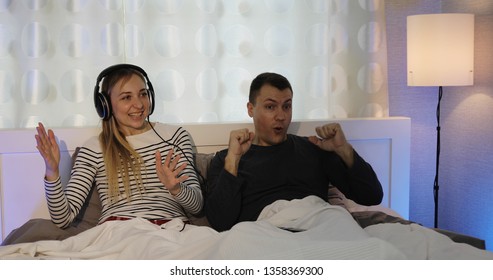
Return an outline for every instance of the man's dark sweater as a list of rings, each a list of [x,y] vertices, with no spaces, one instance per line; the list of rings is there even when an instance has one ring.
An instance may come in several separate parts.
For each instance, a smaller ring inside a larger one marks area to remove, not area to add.
[[[213,159],[208,174],[208,179],[210,194],[206,196],[205,208],[207,217],[212,227],[219,231],[227,230],[239,222],[256,220],[263,208],[277,200],[285,200],[300,199],[310,195],[315,195],[327,201],[329,183],[335,186],[347,197],[362,205],[375,205],[381,202],[383,195],[381,184],[371,166],[354,151],[354,165],[350,169],[345,165],[341,158],[333,152],[324,151],[310,142],[307,138],[288,134],[287,140],[280,144],[271,146],[264,146],[252,145],[245,155],[240,160],[237,177],[224,170],[224,161],[228,150],[223,150],[217,153]]]

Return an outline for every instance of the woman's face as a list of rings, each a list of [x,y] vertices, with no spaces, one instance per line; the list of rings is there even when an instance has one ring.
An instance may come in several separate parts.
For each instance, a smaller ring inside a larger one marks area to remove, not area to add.
[[[149,114],[150,106],[150,101],[148,91],[144,80],[136,74],[134,74],[128,79],[120,79],[113,87],[110,92],[110,97],[113,115],[123,134],[127,136],[141,133],[147,131],[146,119]]]

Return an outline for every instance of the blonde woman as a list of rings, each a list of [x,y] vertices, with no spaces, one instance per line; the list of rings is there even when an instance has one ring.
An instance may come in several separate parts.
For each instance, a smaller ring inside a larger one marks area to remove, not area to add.
[[[190,134],[181,127],[149,122],[149,115],[154,111],[154,90],[144,70],[138,66],[127,64],[118,64],[103,70],[97,79],[94,94],[95,107],[102,120],[102,130],[99,136],[89,139],[80,149],[75,160],[70,179],[66,187],[62,186],[59,170],[60,152],[52,130],[46,130],[41,122],[37,128],[36,140],[38,149],[45,162],[46,170],[44,179],[47,202],[52,221],[60,228],[68,227],[80,211],[92,187],[95,186],[102,202],[102,212],[99,223],[114,220],[126,220],[134,218],[143,218],[160,225],[176,218],[188,223],[188,214],[197,214],[202,210],[203,200],[197,175],[191,161],[193,156]]]

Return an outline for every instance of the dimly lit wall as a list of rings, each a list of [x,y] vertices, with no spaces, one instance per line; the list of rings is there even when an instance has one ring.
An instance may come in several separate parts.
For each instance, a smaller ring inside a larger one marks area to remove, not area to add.
[[[493,1],[487,0],[464,1],[460,0],[405,0],[399,1],[385,0],[387,24],[389,99],[390,116],[407,116],[412,118],[410,219],[432,228],[434,219],[433,184],[435,173],[436,145],[436,109],[438,98],[438,87],[408,87],[406,71],[406,17],[415,14],[446,13],[475,13],[475,50],[474,85],[462,87],[445,87],[440,109],[441,143],[439,178],[439,204],[438,227],[485,239],[489,250],[493,250],[493,66]]]

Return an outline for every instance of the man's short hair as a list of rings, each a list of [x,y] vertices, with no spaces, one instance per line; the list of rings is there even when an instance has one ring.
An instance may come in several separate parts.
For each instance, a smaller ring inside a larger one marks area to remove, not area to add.
[[[251,82],[249,94],[249,103],[255,104],[256,99],[259,94],[261,87],[265,85],[270,85],[280,90],[285,90],[283,89],[289,88],[293,92],[291,85],[287,78],[279,74],[270,72],[266,72],[260,74]]]

